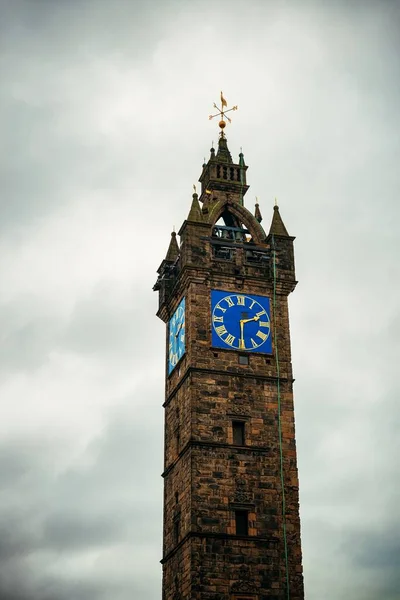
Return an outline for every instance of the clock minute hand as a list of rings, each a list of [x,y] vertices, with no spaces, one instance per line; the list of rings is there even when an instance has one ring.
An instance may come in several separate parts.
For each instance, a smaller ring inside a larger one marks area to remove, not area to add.
[[[242,319],[239,321],[240,325],[240,335],[241,335],[239,343],[239,348],[241,349],[245,349],[244,336],[243,332],[244,324],[250,322],[254,321],[258,321],[260,317],[256,315],[255,317],[248,319]]]
[[[240,320],[240,333],[239,348],[241,349],[245,349],[244,339],[243,335],[243,331],[244,321],[242,320]]]

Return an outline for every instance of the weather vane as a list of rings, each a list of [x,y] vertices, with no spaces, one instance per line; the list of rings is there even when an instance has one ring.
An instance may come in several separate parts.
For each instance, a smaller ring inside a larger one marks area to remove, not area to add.
[[[220,135],[223,139],[224,135],[224,129],[226,125],[225,117],[230,124],[231,120],[226,114],[227,112],[234,111],[238,109],[237,105],[229,109],[225,110],[224,111],[224,107],[227,107],[227,102],[224,97],[221,90],[220,100],[221,98],[221,108],[218,107],[214,102],[213,107],[219,111],[214,115],[209,115],[209,121],[216,117],[220,117],[219,126],[221,130]]]

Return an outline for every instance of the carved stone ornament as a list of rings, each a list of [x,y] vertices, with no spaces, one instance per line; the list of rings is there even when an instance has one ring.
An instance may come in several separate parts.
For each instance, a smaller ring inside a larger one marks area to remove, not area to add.
[[[251,492],[248,492],[243,489],[240,488],[235,491],[234,497],[234,501],[240,503],[248,503],[252,502],[253,497]]]
[[[234,414],[233,415],[246,417],[249,414],[250,410],[249,406],[247,405],[232,404],[229,409],[230,414]]]
[[[251,503],[253,499],[253,495],[252,492],[248,492],[245,488],[246,482],[242,479],[238,479],[237,481],[237,485],[236,489],[234,493],[234,502],[241,503]]]
[[[252,584],[248,582],[241,580],[239,580],[233,584],[231,588],[231,592],[249,593],[252,594],[254,593],[254,588]]]

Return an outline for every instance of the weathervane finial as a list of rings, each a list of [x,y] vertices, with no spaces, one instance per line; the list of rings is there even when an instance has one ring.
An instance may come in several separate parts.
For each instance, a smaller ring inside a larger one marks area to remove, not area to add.
[[[226,125],[225,117],[230,124],[231,120],[226,114],[227,112],[234,111],[238,109],[237,105],[229,109],[225,110],[224,111],[224,107],[227,107],[227,102],[223,95],[223,93],[221,90],[220,100],[221,98],[221,109],[214,103],[213,105],[215,109],[219,112],[213,115],[209,115],[209,120],[211,120],[215,117],[220,117],[219,126],[221,130],[220,133],[221,138],[225,138],[224,131],[223,131]]]

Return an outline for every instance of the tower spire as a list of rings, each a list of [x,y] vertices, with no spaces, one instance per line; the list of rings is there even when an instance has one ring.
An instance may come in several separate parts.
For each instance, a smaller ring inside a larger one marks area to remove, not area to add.
[[[188,221],[197,222],[203,222],[203,219],[201,210],[200,205],[198,199],[198,195],[196,191],[196,187],[194,184],[193,189],[194,187],[194,192],[192,196],[192,202],[188,217],[187,218]]]
[[[173,262],[178,258],[179,254],[179,248],[176,237],[176,232],[173,230],[171,233],[171,238],[167,253],[164,261]]]
[[[284,236],[290,236],[284,224],[279,211],[279,207],[275,199],[274,211],[269,232],[269,234],[279,235]]]
[[[262,222],[262,217],[261,212],[259,207],[258,198],[257,196],[256,198],[255,209],[255,213],[254,215],[257,221],[260,223]]]
[[[246,183],[246,173],[247,167],[245,164],[242,150],[239,155],[239,163],[234,163],[228,147],[227,140],[224,131],[227,122],[231,123],[231,119],[227,115],[228,112],[237,110],[238,106],[236,105],[228,109],[226,100],[221,90],[221,108],[214,102],[214,107],[219,112],[209,115],[210,120],[219,117],[220,136],[219,134],[217,153],[212,146],[210,153],[210,158],[207,164],[203,164],[203,170],[199,180],[201,183],[201,192],[199,200],[203,203],[202,212],[207,212],[210,199],[207,195],[213,193],[213,198],[216,203],[223,197],[230,196],[230,201],[235,202],[242,206],[244,205],[243,198],[249,186]]]

